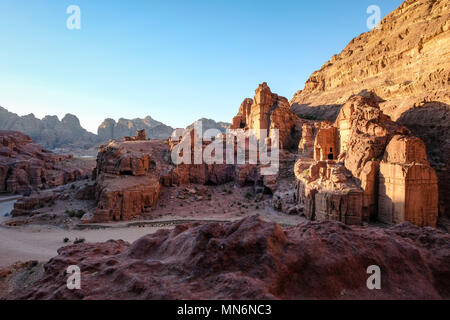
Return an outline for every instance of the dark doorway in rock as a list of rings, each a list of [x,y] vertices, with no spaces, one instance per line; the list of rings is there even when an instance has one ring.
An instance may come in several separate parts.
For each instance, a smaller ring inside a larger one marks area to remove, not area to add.
[[[332,153],[331,152],[328,156],[328,160],[333,160],[334,158]]]
[[[273,194],[272,190],[265,186],[264,187],[264,191],[263,193],[267,195],[273,195]]]

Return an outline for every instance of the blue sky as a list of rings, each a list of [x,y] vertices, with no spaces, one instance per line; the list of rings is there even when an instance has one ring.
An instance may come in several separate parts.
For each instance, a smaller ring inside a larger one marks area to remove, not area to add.
[[[368,5],[379,5],[383,17],[401,4],[401,0],[344,0],[338,1],[316,0],[277,1],[221,0],[189,1],[107,0],[0,0],[0,105],[20,115],[34,113],[38,118],[49,114],[61,117],[68,113],[76,114],[85,128],[94,132],[103,119],[144,117],[148,115],[173,127],[183,127],[202,117],[230,122],[245,97],[252,97],[258,84],[266,81],[273,91],[290,99],[295,92],[303,87],[310,74],[321,67],[332,55],[340,52],[352,38],[368,30],[366,24],[369,16],[366,12]],[[66,10],[69,5],[78,5],[81,10],[81,30],[67,30],[66,25],[67,15]]]

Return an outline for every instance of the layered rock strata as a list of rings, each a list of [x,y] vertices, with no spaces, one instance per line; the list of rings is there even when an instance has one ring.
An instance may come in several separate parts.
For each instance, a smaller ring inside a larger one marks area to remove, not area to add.
[[[32,141],[30,137],[18,132],[8,131],[0,131],[0,192],[28,194],[36,190],[52,188],[78,180],[86,178],[91,175],[92,167],[88,164],[85,165],[77,162],[70,156],[56,154],[44,149],[42,146]]]
[[[270,131],[276,128],[279,132],[280,149],[290,149],[297,148],[301,133],[303,121],[290,109],[289,103],[287,99],[276,94],[272,93],[266,82],[262,83],[255,91],[255,95],[254,99],[245,99],[241,105],[238,113],[233,119],[230,129],[235,129],[254,130],[259,139],[260,130],[269,130],[268,136],[270,136]]]
[[[342,108],[335,123],[323,122],[305,126],[306,135],[300,144],[301,158],[296,164],[295,171],[298,182],[298,198],[303,207],[304,213],[309,219],[328,220],[336,220],[352,224],[360,224],[373,218],[389,223],[411,222],[419,226],[436,226],[438,215],[438,187],[436,173],[428,161],[424,143],[412,135],[409,130],[394,122],[379,109],[377,97],[373,94],[367,94],[351,97]],[[312,151],[304,152],[305,146],[314,147]],[[312,154],[314,158],[307,159]]]
[[[450,9],[447,0],[407,0],[398,8],[384,18],[378,27],[353,39],[341,53],[334,56],[309,78],[303,90],[297,92],[290,102],[293,110],[302,117],[334,121],[338,115],[343,104],[353,95],[369,91],[375,92],[380,98],[380,110],[387,116],[410,129],[414,134],[425,142],[430,162],[438,175],[440,206],[441,215],[450,217],[450,211],[446,199],[450,199],[450,130]]]

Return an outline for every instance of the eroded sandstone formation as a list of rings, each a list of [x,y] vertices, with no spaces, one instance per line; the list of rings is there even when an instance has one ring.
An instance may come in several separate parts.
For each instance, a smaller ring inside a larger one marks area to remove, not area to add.
[[[319,220],[336,220],[351,224],[360,224],[373,218],[389,223],[411,222],[419,226],[436,226],[438,215],[438,187],[436,174],[427,159],[425,143],[411,134],[409,130],[394,122],[380,110],[377,97],[372,93],[350,97],[342,108],[335,123],[323,122],[305,126],[304,130],[307,134],[300,144],[300,157],[294,169],[298,182],[298,198],[306,217]],[[314,147],[312,151],[304,152],[305,146]]]
[[[43,276],[29,288],[19,288],[7,298],[12,299],[185,299],[450,299],[450,236],[446,233],[430,228],[419,228],[406,223],[387,229],[349,226],[336,222],[312,222],[287,229],[280,228],[279,224],[264,222],[254,216],[243,220],[226,224],[182,225],[172,230],[161,230],[154,234],[145,236],[131,244],[121,241],[109,241],[105,243],[72,245],[59,249],[58,256],[50,260],[45,266]],[[82,285],[80,290],[69,290],[66,285],[67,275],[60,270],[66,270],[68,265],[78,265],[82,272]],[[368,290],[367,285],[367,268],[372,265],[380,266],[382,290]]]
[[[272,164],[262,163],[259,150],[252,150],[253,138],[266,142],[268,153],[272,153],[272,141],[274,129],[279,129],[280,143],[281,149],[293,146],[297,149],[302,122],[289,107],[287,100],[272,93],[266,83],[262,83],[256,91],[255,100],[247,99],[238,113],[246,116],[242,125],[237,123],[238,115],[230,129],[225,133],[226,124],[219,124],[203,119],[185,129],[175,129],[168,141],[146,141],[142,131],[134,138],[126,137],[122,140],[112,141],[100,148],[95,172],[97,209],[93,215],[85,217],[84,222],[95,222],[115,220],[128,220],[151,211],[156,205],[162,188],[192,184],[209,185],[218,185],[233,182],[240,187],[253,185],[255,193],[274,193],[278,188],[280,173],[278,160],[273,163],[273,169],[269,174],[265,174]],[[292,155],[287,150],[280,150],[280,162],[292,173]],[[268,138],[253,133],[248,129],[267,129]],[[209,131],[214,135],[206,140],[204,135]],[[238,160],[241,154],[245,157],[242,161]],[[244,129],[241,138],[239,129]],[[250,161],[253,155],[255,162]]]
[[[97,159],[97,166],[94,173],[96,181],[96,193],[97,208],[93,215],[84,218],[84,222],[96,222],[129,220],[151,210],[157,202],[161,188],[161,180],[169,168],[169,146],[160,140],[144,141],[140,140],[130,141],[113,141],[101,147]]]
[[[379,183],[378,219],[384,222],[391,223],[399,223],[403,221],[409,221],[419,226],[436,226],[437,222],[438,202],[438,188],[436,172],[429,164],[424,144],[419,138],[404,136],[394,136],[387,147],[383,159],[380,164]]]
[[[78,163],[70,156],[56,154],[44,149],[41,145],[33,142],[31,138],[21,133],[12,131],[0,131],[0,192],[28,194],[36,190],[51,188],[55,187],[88,177],[92,170],[91,166]]]
[[[272,93],[267,83],[262,83],[255,91],[255,95],[254,99],[245,99],[242,104],[236,117],[234,118],[230,129],[235,129],[254,130],[259,139],[259,130],[269,130],[268,136],[270,136],[270,130],[275,129],[279,130],[280,149],[288,149],[297,148],[301,133],[303,121],[290,109],[289,103],[287,99],[276,94]]]
[[[450,136],[449,131],[450,115],[450,12],[448,0],[407,0],[398,8],[386,16],[376,28],[353,39],[341,53],[334,56],[309,78],[303,90],[298,91],[290,102],[293,110],[303,117],[318,119],[326,119],[334,121],[338,115],[343,104],[353,95],[372,90],[380,98],[380,110],[392,119],[405,126],[426,143],[428,158],[438,174],[440,205],[440,213],[450,218],[450,211],[446,199],[450,199]]]

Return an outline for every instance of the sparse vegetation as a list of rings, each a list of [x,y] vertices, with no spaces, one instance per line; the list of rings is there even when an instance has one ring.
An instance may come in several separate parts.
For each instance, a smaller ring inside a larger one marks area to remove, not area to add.
[[[75,239],[74,244],[80,244],[85,242],[85,239],[83,238],[76,238],[76,241]]]
[[[65,243],[68,243],[70,241],[69,238],[68,239],[67,237],[63,239],[64,244]]]
[[[83,210],[66,210],[65,212],[69,217],[74,218],[74,217],[77,218],[82,218],[83,216],[86,212]]]
[[[251,192],[247,192],[245,195],[245,198],[249,200],[252,198],[252,193]]]

